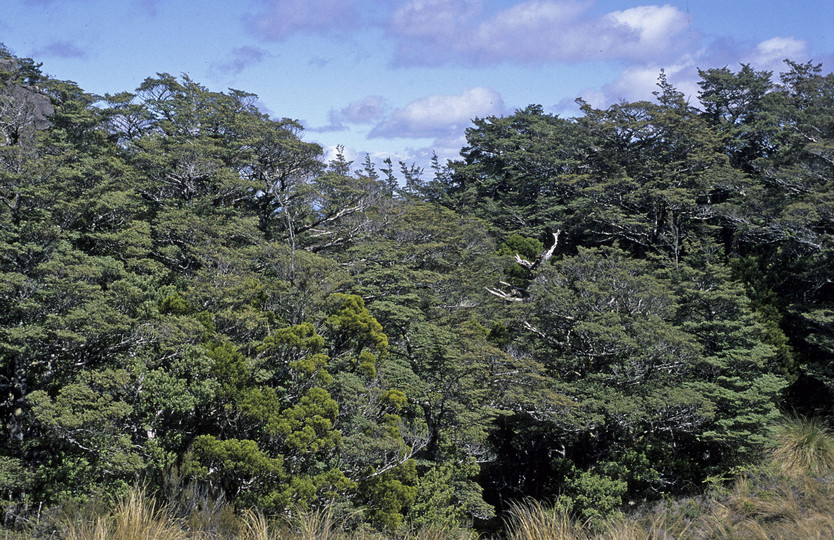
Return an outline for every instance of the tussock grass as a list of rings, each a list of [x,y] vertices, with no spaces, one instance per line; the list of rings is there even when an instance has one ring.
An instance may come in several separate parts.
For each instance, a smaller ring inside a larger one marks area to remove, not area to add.
[[[547,508],[539,502],[534,500],[528,500],[523,503],[513,503],[506,521],[507,537],[511,540],[585,540],[589,538],[583,524],[578,524],[566,513]]]
[[[237,536],[241,540],[275,540],[279,538],[270,525],[266,517],[261,512],[246,510],[241,517],[243,524],[240,531]]]
[[[669,502],[630,517],[613,518],[594,528],[540,502],[528,500],[512,505],[505,520],[507,540],[645,540],[805,538],[816,539],[834,538],[834,478],[807,475],[795,476],[777,472],[739,478],[731,489],[722,493],[682,502]],[[295,513],[291,519],[271,522],[262,512],[248,510],[234,515],[237,522],[233,532],[189,530],[187,521],[170,518],[142,489],[135,489],[118,503],[110,513],[95,518],[66,523],[61,537],[70,540],[360,540],[464,540],[478,537],[470,530],[449,531],[435,526],[391,536],[371,531],[348,531],[345,522],[335,517],[332,507]]]
[[[433,527],[427,526],[418,530],[407,533],[402,540],[473,540],[478,538],[477,534],[470,530],[451,530],[441,527]]]
[[[672,522],[666,514],[652,514],[641,520],[633,519],[618,519],[608,521],[602,532],[591,537],[600,540],[653,540],[657,539],[670,540],[677,540],[687,538],[686,533],[689,525],[676,521]]]
[[[333,506],[327,506],[329,507],[299,512],[291,521],[292,528],[294,532],[293,540],[348,540],[348,536],[342,527],[342,521],[336,519],[333,513]]]
[[[334,518],[332,508],[299,512],[284,524],[270,522],[262,512],[247,509],[233,518],[227,517],[227,521],[235,520],[234,524],[229,524],[220,531],[215,527],[210,532],[193,527],[193,519],[187,520],[172,518],[162,509],[158,509],[155,500],[140,488],[135,488],[117,503],[114,509],[107,514],[91,518],[64,520],[60,537],[69,540],[350,540],[351,536],[342,529],[342,522]],[[225,514],[234,510],[225,504],[221,509]]]
[[[110,515],[97,517],[93,520],[79,523],[73,522],[67,523],[64,538],[71,540],[183,540],[197,537],[187,535],[180,523],[167,516],[164,512],[156,508],[156,502],[147,496],[146,492],[142,489],[134,489],[125,497],[119,501],[115,509]]]
[[[691,538],[688,534],[689,525],[678,518],[671,517],[663,510],[636,518],[619,517],[610,519],[602,524],[592,527],[590,523],[576,521],[563,512],[545,507],[536,501],[526,501],[525,503],[513,505],[507,518],[507,538],[512,540],[672,540]]]
[[[775,467],[760,474],[739,478],[729,490],[710,494],[694,499],[664,502],[626,518],[611,519],[594,529],[533,501],[514,506],[507,520],[507,537],[511,540],[637,540],[776,539],[834,539],[834,476],[788,475]]]
[[[808,473],[816,475],[825,473],[834,470],[834,438],[829,430],[822,420],[813,418],[791,417],[783,421],[776,429],[776,440],[778,444],[772,455],[773,462],[786,474],[797,475]]]

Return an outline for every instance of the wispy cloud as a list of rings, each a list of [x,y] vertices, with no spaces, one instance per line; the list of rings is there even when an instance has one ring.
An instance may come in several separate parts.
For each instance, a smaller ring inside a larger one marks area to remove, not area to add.
[[[141,12],[151,17],[155,17],[158,15],[159,5],[159,0],[136,0],[136,3]]]
[[[257,35],[268,40],[280,41],[297,32],[325,33],[343,29],[349,29],[358,17],[357,8],[358,0],[267,0],[263,10],[257,13],[248,15],[244,18],[245,25]]]
[[[33,4],[39,5],[62,4],[62,3],[69,4],[79,2],[79,0],[28,0]]]
[[[332,123],[339,124],[345,123],[370,124],[380,121],[385,115],[390,108],[387,101],[382,96],[374,95],[354,102],[339,110],[331,110],[329,117]]]
[[[368,125],[377,123],[382,121],[390,110],[390,105],[382,96],[372,95],[353,102],[340,109],[331,109],[328,114],[328,124],[324,126],[312,127],[307,127],[308,131],[319,132],[345,131],[350,129],[349,125]]]
[[[473,118],[506,113],[501,95],[490,88],[479,86],[455,95],[432,95],[418,99],[399,109],[394,110],[390,117],[377,125],[371,130],[369,137],[393,138],[397,137],[412,138],[446,138],[463,132]]]
[[[61,40],[57,41],[53,41],[35,53],[36,56],[85,59],[88,55],[87,51],[68,40]]]
[[[233,49],[228,60],[213,64],[213,69],[218,72],[229,75],[236,75],[240,73],[248,67],[259,63],[271,55],[269,52],[260,48],[249,46],[244,46]]]
[[[410,64],[433,64],[451,62],[482,64],[505,62],[542,62],[611,59],[643,60],[674,54],[682,49],[684,40],[679,39],[689,26],[689,18],[685,13],[670,5],[654,5],[640,6],[596,16],[590,13],[591,3],[571,0],[529,0],[488,15],[479,3],[472,0],[409,0],[393,13],[389,30],[399,42],[396,62]]]

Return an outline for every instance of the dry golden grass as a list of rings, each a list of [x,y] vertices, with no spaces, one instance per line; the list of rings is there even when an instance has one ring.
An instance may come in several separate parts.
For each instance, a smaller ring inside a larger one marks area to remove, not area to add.
[[[584,526],[575,522],[567,514],[547,508],[539,502],[534,500],[529,500],[522,504],[518,503],[513,503],[506,521],[507,537],[511,540],[585,540],[589,538]]]
[[[782,538],[787,539],[791,538],[813,540],[829,540],[834,538],[834,516],[829,512],[824,514],[818,513],[806,516],[800,521],[775,524],[769,528],[770,538]]]
[[[247,510],[242,513],[241,519],[243,523],[241,532],[236,536],[241,540],[277,540],[280,538],[271,526],[266,517],[260,512]]]
[[[594,530],[536,502],[514,506],[507,520],[508,539],[513,540],[666,540],[747,539],[754,540],[777,539],[833,539],[834,533],[834,476],[822,477],[808,475],[796,476],[771,471],[757,476],[739,478],[729,491],[682,502],[660,504],[652,510],[629,518],[612,519],[606,522],[600,530]]]
[[[295,535],[291,538],[295,540],[348,540],[348,535],[342,528],[343,523],[335,518],[332,506],[327,506],[329,507],[298,512],[291,521],[291,525]]]
[[[565,514],[532,500],[513,505],[506,519],[506,539],[511,540],[644,540],[725,539],[834,539],[834,478],[805,475],[797,476],[780,473],[738,479],[733,487],[719,496],[699,498],[684,505],[665,504],[637,517],[612,519],[604,523],[601,529],[593,530],[585,523],[577,522]],[[187,523],[169,517],[139,488],[120,500],[112,512],[96,518],[66,522],[61,537],[70,540],[361,540],[459,540],[477,538],[471,531],[451,531],[431,527],[405,533],[394,537],[373,532],[349,532],[329,508],[299,513],[286,522],[271,522],[261,512],[245,511],[236,515],[236,533],[187,531]]]
[[[596,536],[601,540],[650,540],[652,537],[649,532],[642,527],[637,523],[633,521],[623,519],[609,522],[606,526],[605,530]]]
[[[578,522],[562,512],[547,508],[535,501],[529,501],[524,504],[517,504],[513,506],[507,520],[507,537],[511,540],[677,540],[691,538],[689,531],[690,524],[677,517],[670,517],[666,511],[658,511],[633,519],[622,517],[609,519],[600,527],[592,528],[589,523]]]
[[[183,529],[181,524],[170,518],[157,508],[154,500],[146,496],[145,490],[140,489],[134,489],[119,502],[111,515],[98,517],[93,521],[79,523],[69,522],[66,527],[65,536],[68,540],[183,540],[197,537],[188,535]]]
[[[648,536],[632,538],[731,539],[834,539],[834,486],[832,477],[795,476],[771,472],[757,477],[738,479],[728,492],[702,498],[683,515],[683,511],[662,507],[655,510],[654,516],[667,515],[667,524],[653,532],[647,527]]]
[[[136,488],[119,501],[110,513],[90,519],[65,520],[61,537],[70,540],[260,540],[347,540],[352,537],[342,529],[342,523],[335,519],[331,508],[299,512],[284,524],[272,523],[260,511],[246,510],[235,517],[235,527],[226,526],[226,531],[201,531],[189,526],[189,521],[173,519],[156,506],[156,502],[142,489]],[[224,506],[223,511],[232,511],[231,507]]]
[[[474,540],[480,537],[471,529],[450,529],[438,526],[425,526],[419,529],[409,531],[403,534],[400,538],[403,540]],[[361,540],[355,538],[351,540]]]
[[[601,540],[675,540],[688,538],[687,534],[688,524],[676,521],[672,522],[666,514],[656,513],[639,520],[623,518],[614,520],[609,520],[603,530],[590,538]]]
[[[777,448],[773,451],[772,461],[786,474],[798,475],[806,473],[815,474],[824,474],[834,469],[834,440],[830,431],[822,420],[813,418],[792,417],[785,420],[777,428],[776,434]]]
[[[451,537],[448,532],[440,528],[424,528],[416,532],[410,532],[405,536],[404,540],[447,540]]]

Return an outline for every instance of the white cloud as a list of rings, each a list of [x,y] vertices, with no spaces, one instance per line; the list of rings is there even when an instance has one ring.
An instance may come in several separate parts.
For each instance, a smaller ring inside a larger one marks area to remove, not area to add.
[[[755,70],[768,70],[777,74],[786,69],[784,59],[804,59],[807,55],[807,43],[788,37],[775,37],[761,42],[745,51],[741,45],[725,40],[718,40],[706,48],[694,54],[685,54],[666,64],[654,63],[644,63],[631,65],[623,70],[617,79],[599,89],[590,88],[581,92],[581,97],[593,107],[603,109],[617,102],[632,102],[653,99],[652,92],[656,91],[658,78],[662,69],[665,73],[668,81],[694,105],[698,105],[698,94],[700,90],[698,69],[708,69],[725,64],[727,57],[737,59],[734,65],[727,66],[736,72],[742,64],[750,64]],[[560,112],[577,112],[567,99],[556,105]]]
[[[667,66],[654,65],[640,66],[635,66],[625,69],[614,83],[604,86],[603,91],[610,103],[624,101],[628,102],[654,99],[653,92],[658,90],[657,82],[662,71],[666,74],[667,80],[688,98],[694,98],[699,88],[697,84],[697,70],[694,63],[682,58],[677,62]]]
[[[399,8],[392,18],[391,31],[400,41],[397,58],[404,63],[430,64],[457,61],[480,64],[508,61],[535,62],[604,59],[620,59],[641,60],[667,56],[679,50],[686,41],[678,38],[689,26],[689,16],[671,5],[640,6],[595,17],[590,12],[591,3],[572,0],[528,0],[487,16],[482,16],[477,4],[460,0],[441,2],[434,0],[411,0]]]
[[[792,37],[775,37],[759,43],[754,50],[749,52],[744,56],[743,63],[749,63],[753,67],[761,70],[765,69],[778,73],[785,70],[784,59],[790,59],[796,61],[804,61],[807,54],[807,45],[804,41],[798,40]]]
[[[461,51],[467,54],[496,59],[535,60],[560,59],[581,56],[593,33],[584,31],[581,37],[573,25],[584,10],[583,6],[571,2],[529,1],[517,5],[497,14],[492,18],[480,24],[470,38],[465,41],[468,51]]]
[[[698,67],[703,58],[698,55],[684,55],[674,61],[664,65],[652,63],[632,65],[624,69],[614,81],[605,85],[601,89],[589,88],[581,92],[581,98],[594,108],[604,109],[614,104],[624,102],[655,101],[654,92],[658,91],[658,83],[661,72],[665,73],[667,79],[691,104],[696,105],[699,89],[698,82],[700,78],[698,74]],[[561,114],[579,114],[577,108],[566,99],[555,106]]]
[[[377,125],[370,133],[370,137],[403,137],[422,138],[443,137],[463,131],[471,122],[473,118],[505,113],[503,99],[495,90],[480,86],[465,91],[457,95],[433,95],[418,99],[401,108],[394,111],[389,119]]]
[[[631,49],[627,51],[621,50],[621,53],[641,57],[645,56],[647,52],[667,50],[674,48],[673,40],[686,30],[690,22],[686,15],[670,5],[658,6],[640,6],[610,13],[605,17],[614,23],[614,27],[625,30],[632,38],[616,42],[611,45]]]

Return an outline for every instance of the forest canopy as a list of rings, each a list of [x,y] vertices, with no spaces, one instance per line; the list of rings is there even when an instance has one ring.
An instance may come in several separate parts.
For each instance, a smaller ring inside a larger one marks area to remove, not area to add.
[[[689,100],[660,74],[656,93],[645,100],[598,109],[580,101],[581,117],[560,118],[533,104],[508,116],[473,119],[459,158],[424,171],[407,163],[349,163],[342,154],[326,163],[321,146],[304,140],[299,122],[262,114],[252,93],[212,91],[187,77],[156,73],[134,90],[100,96],[44,74],[36,62],[1,50],[0,59],[0,493],[8,526],[26,524],[38,507],[119,495],[140,483],[186,512],[202,495],[277,515],[324,506],[390,533],[428,523],[457,527],[481,526],[526,496],[553,503],[583,519],[600,519],[629,505],[690,493],[757,463],[773,444],[772,426],[786,411],[831,418],[834,386],[834,77],[817,64],[787,61],[781,75],[742,66],[701,70],[698,99]]]

